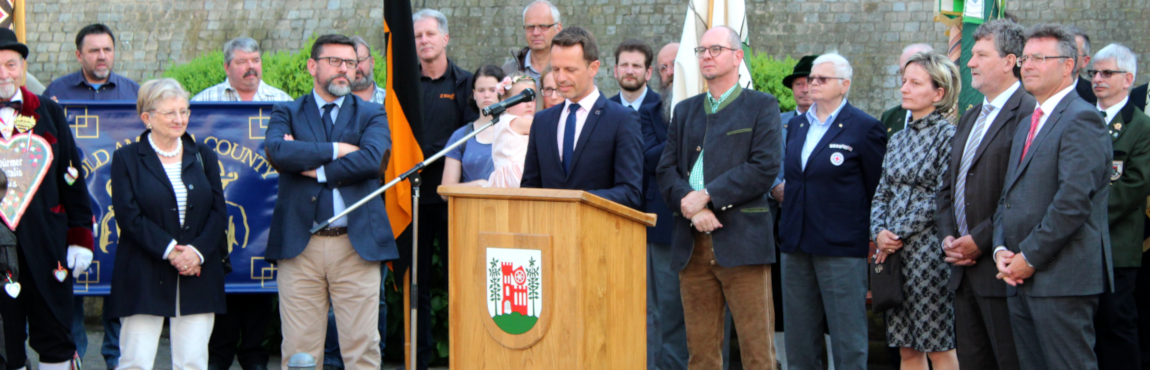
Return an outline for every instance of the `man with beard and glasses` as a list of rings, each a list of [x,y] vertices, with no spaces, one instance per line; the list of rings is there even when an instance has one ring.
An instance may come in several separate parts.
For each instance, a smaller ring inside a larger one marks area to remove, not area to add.
[[[669,43],[662,48],[657,55],[658,74],[660,83],[658,84],[663,103],[660,112],[662,114],[664,122],[669,122],[672,105],[670,100],[674,97],[672,91],[675,67],[675,58],[679,48],[679,43]]]
[[[254,39],[247,37],[240,37],[228,41],[223,45],[224,61],[224,66],[227,76],[224,82],[208,88],[195,95],[190,101],[224,101],[228,102],[247,101],[292,101],[291,96],[281,90],[262,82],[262,62],[260,45]]]
[[[267,368],[269,352],[262,344],[265,338],[266,328],[270,322],[276,297],[270,294],[227,294],[227,314],[217,314],[209,342],[209,370],[228,369],[236,356],[243,370],[263,370]],[[194,96],[191,101],[207,102],[212,101],[232,102],[249,101],[264,102],[293,100],[288,94],[262,81],[262,62],[260,45],[253,38],[240,37],[228,41],[223,45],[225,81],[202,91]]]
[[[76,56],[81,66],[80,71],[57,78],[46,88],[43,95],[57,101],[82,100],[117,101],[136,102],[139,88],[137,83],[121,75],[112,72],[115,59],[115,38],[111,29],[102,24],[92,24],[81,29],[76,36]],[[120,354],[118,345],[120,328],[119,318],[103,318],[104,333],[101,353],[109,370],[115,368]],[[78,296],[74,299],[72,331],[76,341],[77,350],[81,357],[86,353],[88,342],[84,324],[85,311],[82,297]]]
[[[115,57],[115,37],[110,28],[102,24],[92,24],[81,29],[75,38],[77,60],[81,67],[80,71],[57,78],[46,88],[43,95],[58,101],[74,100],[136,101],[139,88],[137,83],[123,76],[113,72]]]
[[[616,47],[615,54],[616,62],[614,76],[621,89],[620,93],[609,99],[639,112],[641,106],[658,103],[661,98],[659,94],[648,89],[647,83],[650,79],[652,72],[653,52],[649,45],[637,39],[627,39]]]
[[[350,84],[352,92],[364,100],[383,105],[386,95],[386,90],[375,83],[374,76],[375,60],[371,53],[371,49],[366,40],[359,36],[353,36],[349,38],[356,44],[358,62],[356,69],[355,78]]]
[[[25,343],[39,354],[38,368],[44,370],[66,370],[79,368],[71,322],[73,318],[73,279],[86,271],[93,259],[92,204],[82,170],[74,176],[65,175],[80,165],[81,156],[61,106],[46,96],[32,94],[19,82],[26,70],[29,48],[17,40],[16,33],[6,28],[0,28],[0,136],[6,142],[26,143],[36,150],[21,154],[16,146],[5,151],[16,158],[27,158],[33,151],[52,160],[40,164],[41,180],[31,186],[23,196],[10,191],[5,201],[26,202],[19,220],[5,219],[0,228],[10,228],[16,237],[16,251],[4,250],[7,257],[6,284],[23,287],[15,294],[0,294],[0,314],[3,318],[4,355],[0,362],[0,368],[23,369],[27,360]],[[5,171],[19,181],[12,171],[20,166]],[[23,126],[21,122],[32,123],[31,129]]]
[[[308,230],[344,211],[346,206],[362,199],[379,188],[378,167],[391,144],[386,112],[380,105],[362,100],[351,92],[350,86],[358,60],[354,43],[347,37],[333,34],[319,37],[314,43],[306,66],[313,79],[313,91],[289,103],[276,104],[271,115],[265,141],[269,159],[278,165],[279,176],[278,195],[270,229],[265,259],[277,263],[283,338],[281,367],[287,368],[289,358],[295,353],[306,353],[317,359],[322,358],[329,304],[334,305],[343,360],[350,368],[360,370],[377,369],[381,366],[380,337],[378,330],[381,262],[398,258],[395,239],[388,224],[383,197],[373,197],[362,207],[313,234]]]

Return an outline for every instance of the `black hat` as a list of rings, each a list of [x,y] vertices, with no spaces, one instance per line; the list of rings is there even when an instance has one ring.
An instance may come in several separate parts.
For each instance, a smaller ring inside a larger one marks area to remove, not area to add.
[[[799,77],[805,77],[809,76],[813,67],[813,62],[819,55],[806,55],[808,56],[803,56],[795,66],[792,74],[784,78],[783,84],[789,88],[792,88],[793,80]]]
[[[0,50],[12,50],[18,52],[26,59],[29,53],[27,46],[19,42],[15,33],[11,30],[7,28],[0,28]]]

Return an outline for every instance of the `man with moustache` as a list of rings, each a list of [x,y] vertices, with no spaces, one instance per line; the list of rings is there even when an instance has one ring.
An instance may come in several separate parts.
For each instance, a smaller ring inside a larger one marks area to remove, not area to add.
[[[953,140],[949,165],[936,200],[937,208],[938,239],[942,240],[947,263],[953,264],[948,287],[955,295],[957,354],[961,369],[1015,370],[1020,368],[1013,333],[1008,323],[1010,319],[1006,285],[995,278],[997,273],[991,254],[993,231],[993,220],[1009,164],[1009,153],[1018,125],[1034,110],[1035,100],[1019,83],[1020,69],[1016,64],[1024,45],[1024,27],[1007,20],[993,20],[983,24],[975,31],[971,57],[967,65],[971,69],[971,86],[984,95],[984,101],[961,116]]]
[[[370,101],[377,104],[383,104],[386,96],[386,90],[375,83],[374,75],[375,60],[371,53],[371,48],[366,41],[360,36],[356,35],[349,38],[356,44],[357,55],[359,59],[356,69],[355,79],[351,84],[352,92],[365,101]]]
[[[38,370],[69,370],[79,368],[71,323],[73,319],[73,279],[86,271],[93,259],[93,216],[90,198],[82,170],[69,175],[80,163],[81,157],[62,107],[46,96],[31,94],[20,82],[27,67],[28,47],[17,40],[16,33],[6,28],[0,28],[0,134],[5,142],[24,142],[36,139],[48,153],[39,152],[40,156],[51,155],[52,161],[42,162],[43,179],[33,185],[23,197],[26,205],[18,220],[5,218],[0,228],[9,228],[16,236],[15,251],[6,251],[9,269],[4,271],[8,294],[0,294],[0,314],[3,318],[4,357],[0,361],[0,368],[23,369],[27,361],[26,344],[39,354]],[[19,202],[18,195],[9,190],[6,200]],[[11,176],[20,169],[16,167],[4,171]],[[34,124],[29,128],[20,123],[29,120]],[[15,286],[21,287],[15,295],[11,289]],[[17,154],[24,158],[31,154]]]
[[[616,62],[614,76],[620,87],[620,93],[610,98],[614,102],[619,103],[638,112],[642,105],[654,104],[660,101],[660,95],[648,88],[647,83],[650,79],[652,72],[653,53],[649,45],[637,39],[627,39],[618,45],[615,51]]]
[[[267,327],[271,321],[276,296],[268,294],[227,294],[227,314],[217,314],[209,342],[209,360],[208,365],[210,370],[228,369],[236,356],[243,370],[261,370],[267,368],[269,353],[263,345]],[[202,91],[194,96],[190,101],[207,102],[237,102],[246,101],[267,102],[292,101],[291,97],[283,91],[262,82],[262,59],[260,46],[255,40],[248,37],[240,37],[225,42],[222,49],[224,56],[225,81]]]
[[[892,137],[896,133],[905,128],[911,116],[910,112],[903,108],[900,104],[883,112],[880,119],[885,127],[888,137]],[[930,52],[934,51],[933,47],[928,44],[913,44],[905,47],[899,57],[898,72],[898,76],[901,77],[904,71],[905,66],[909,59],[914,55],[921,52]]]
[[[262,58],[259,44],[254,39],[247,37],[240,37],[228,41],[223,45],[224,67],[226,74],[225,81],[204,90],[194,96],[190,101],[227,101],[231,102],[244,101],[292,101],[291,96],[281,90],[262,82]]]
[[[1137,70],[1137,57],[1130,49],[1118,44],[1110,44],[1093,56],[1093,68],[1086,70],[1087,75],[1091,76],[1098,109],[1107,125],[1113,148],[1113,164],[1114,172],[1111,176],[1108,209],[1113,265],[1114,282],[1113,289],[1102,292],[1094,322],[1098,338],[1094,348],[1099,362],[1099,370],[1141,368],[1138,323],[1139,319],[1135,289],[1142,260],[1145,223],[1145,199],[1150,193],[1150,131],[1150,117],[1130,103],[1129,91],[1134,82]]]
[[[1094,319],[1099,303],[1099,295],[1113,285],[1110,240],[1107,219],[1107,206],[1112,170],[1108,165],[1112,163],[1111,139],[1097,109],[1079,97],[1075,91],[1077,47],[1072,33],[1064,27],[1055,25],[1037,25],[1028,30],[1021,64],[1022,86],[1035,97],[1037,106],[1029,118],[1029,127],[1019,127],[1014,136],[1005,183],[994,219],[993,252],[1000,279],[1006,282],[1011,325],[1022,369],[1096,369],[1099,363],[1092,348],[1095,342]]]
[[[289,103],[277,104],[273,110],[266,134],[267,155],[279,166],[278,195],[270,229],[265,259],[276,262],[279,269],[280,316],[283,324],[282,367],[287,368],[289,358],[295,353],[306,353],[317,359],[322,355],[329,303],[334,305],[343,360],[351,369],[377,370],[381,364],[378,326],[381,262],[398,258],[395,239],[387,223],[387,214],[381,197],[372,197],[365,206],[354,210],[311,235],[309,229],[344,211],[347,205],[362,199],[379,188],[378,169],[384,154],[391,146],[386,113],[380,105],[364,101],[351,92],[350,86],[358,60],[354,43],[343,35],[323,35],[315,41],[306,67],[313,78],[313,91]]]
[[[1067,29],[1075,36],[1075,40],[1078,51],[1076,58],[1076,67],[1074,74],[1076,81],[1075,87],[1078,94],[1081,98],[1091,104],[1096,104],[1097,100],[1092,87],[1092,83],[1088,77],[1082,77],[1081,72],[1089,67],[1092,59],[1090,38],[1086,32],[1077,26],[1067,26]]]
[[[78,32],[75,40],[76,48],[75,56],[81,67],[79,71],[55,79],[44,91],[44,95],[58,101],[75,100],[135,101],[139,87],[137,83],[123,76],[113,72],[115,57],[115,38],[111,29],[102,24],[93,24],[84,27]]]
[[[415,13],[412,18],[418,57],[420,62],[423,122],[421,128],[413,128],[413,133],[420,145],[424,158],[428,158],[445,148],[452,133],[457,129],[478,119],[478,113],[470,109],[469,102],[472,93],[471,84],[472,73],[460,68],[447,57],[446,48],[450,39],[447,17],[435,9],[424,9]],[[444,161],[440,160],[430,164],[421,173],[422,182],[419,215],[419,237],[418,244],[420,260],[418,281],[427,288],[418,290],[419,318],[413,318],[418,330],[417,370],[424,370],[435,343],[431,333],[431,301],[430,290],[438,288],[447,289],[448,273],[447,268],[448,252],[447,204],[436,192],[443,176]],[[397,238],[401,259],[395,271],[405,271],[411,260],[411,227]],[[433,270],[431,262],[435,255],[443,262],[441,270]],[[435,243],[441,246],[437,251],[434,247]],[[434,284],[431,276],[437,276]]]
[[[523,72],[537,81],[537,87],[542,85],[541,71],[549,65],[552,39],[563,29],[558,8],[548,0],[535,0],[525,7],[523,13],[523,27],[528,45],[522,49],[511,53],[511,60],[507,61],[502,67],[505,74],[510,75],[515,72]]]
[[[673,95],[671,90],[673,86],[675,67],[675,60],[679,47],[679,43],[670,43],[661,48],[657,56],[658,73],[660,84],[660,92],[663,104],[660,110],[659,110],[663,117],[664,122],[670,121],[670,115],[672,106],[671,101]]]

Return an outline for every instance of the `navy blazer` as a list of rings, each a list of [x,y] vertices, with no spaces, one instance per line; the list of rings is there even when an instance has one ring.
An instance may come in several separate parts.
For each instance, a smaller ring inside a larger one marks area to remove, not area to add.
[[[809,254],[865,258],[869,250],[869,231],[871,202],[879,181],[888,138],[881,122],[847,103],[809,156],[806,168],[802,167],[802,152],[810,126],[806,115],[795,116],[788,124],[789,134],[786,145],[784,199],[779,229],[782,251],[789,254],[800,248]],[[831,162],[834,154],[844,156],[839,166]]]
[[[222,255],[227,249],[222,243],[228,220],[217,154],[209,145],[198,145],[187,133],[181,138],[183,144],[181,180],[187,189],[185,219],[181,225],[173,187],[156,152],[147,142],[147,130],[138,141],[116,150],[113,155],[111,184],[116,226],[120,231],[112,280],[112,292],[105,309],[105,318],[117,318],[140,314],[169,317],[176,316],[177,291],[179,295],[179,314],[226,313]],[[204,258],[199,276],[179,276],[179,271],[164,259],[164,252],[173,239],[180,245],[192,245]]]
[[[645,95],[643,100],[640,104],[640,108],[649,105],[659,103],[661,102],[661,95],[656,92],[649,86],[647,86],[647,94]],[[623,106],[620,92],[608,99]]]
[[[292,102],[278,103],[273,109],[266,133],[267,154],[279,171],[278,193],[264,258],[270,260],[291,259],[303,252],[310,238],[309,229],[313,228],[317,200],[323,188],[329,185],[338,188],[345,204],[350,206],[379,188],[378,173],[383,153],[391,148],[390,133],[385,110],[380,105],[362,100],[353,94],[346,95],[332,130],[333,140],[328,142],[321,120],[321,115],[313,94],[308,93]],[[398,254],[382,197],[375,197],[348,215],[348,233],[352,246],[362,258],[368,261],[397,260]],[[359,146],[359,150],[332,161],[332,142],[340,142]],[[300,173],[321,167],[325,169],[327,185]],[[294,141],[283,140],[286,134],[293,135]]]
[[[608,200],[636,209],[641,205],[643,142],[635,112],[631,109],[607,100],[601,94],[589,113],[575,145],[570,173],[565,173],[561,159],[557,133],[560,115],[567,104],[560,104],[536,113],[530,133],[521,187],[583,190]]]
[[[639,112],[641,127],[644,139],[644,203],[643,208],[644,212],[657,214],[657,226],[647,227],[647,239],[649,243],[671,244],[674,227],[672,220],[672,212],[659,192],[656,176],[656,169],[667,141],[667,125],[662,116],[662,101],[657,101],[653,104],[641,105]]]

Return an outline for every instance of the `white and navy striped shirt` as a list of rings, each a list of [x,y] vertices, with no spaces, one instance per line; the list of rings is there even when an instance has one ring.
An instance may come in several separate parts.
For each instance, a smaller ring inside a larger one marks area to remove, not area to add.
[[[380,87],[376,83],[373,93],[372,97],[370,101],[374,103],[383,105],[385,102],[386,90]]]
[[[190,101],[212,101],[235,102],[241,101],[239,93],[230,83],[230,80],[226,78],[224,82],[208,88],[195,95]],[[281,90],[266,84],[261,80],[252,101],[290,101],[294,100],[291,96]]]
[[[174,163],[164,163],[163,166],[168,178],[172,184],[178,206],[179,218],[181,226],[184,224],[187,199],[187,191],[186,187],[182,181],[182,162],[176,162]]]

